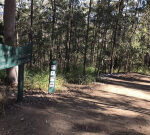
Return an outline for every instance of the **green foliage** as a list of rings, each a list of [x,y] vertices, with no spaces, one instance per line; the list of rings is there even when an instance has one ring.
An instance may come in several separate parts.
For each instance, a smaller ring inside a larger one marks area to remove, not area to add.
[[[6,70],[0,70],[0,79],[3,80],[5,79],[6,75]]]
[[[95,81],[95,76],[94,78],[95,73],[95,69],[92,67],[87,67],[86,70],[86,74],[84,77],[83,72],[83,68],[84,67],[80,66],[78,67],[76,68],[78,69],[71,68],[71,70],[64,75],[66,79],[66,81],[70,83],[81,84],[88,84],[94,81]]]
[[[65,78],[62,76],[64,75],[58,74],[56,78],[56,91],[62,91],[66,90],[66,87],[64,86],[66,83]]]
[[[133,61],[142,55],[136,55],[139,53],[144,54],[141,53],[143,48],[145,49],[148,41],[148,36],[146,36],[148,32],[146,28],[142,30],[143,25],[139,27],[140,22],[146,22],[142,20],[140,16],[138,19],[138,15],[143,16],[143,11],[139,10],[139,3],[129,0],[128,2],[114,1],[93,1],[91,6],[91,10],[89,22],[87,50],[87,60],[86,65],[92,66],[94,65],[99,72],[103,71],[109,71],[110,65],[110,60],[112,57],[117,58],[120,65],[122,69],[127,65],[128,66],[132,64],[127,61]],[[65,0],[52,2],[50,1],[43,2],[39,0],[34,0],[34,7],[38,7],[33,9],[34,14],[33,18],[33,41],[34,45],[33,50],[33,66],[40,68],[46,67],[49,60],[49,52],[51,48],[52,50],[53,58],[57,59],[61,69],[68,67],[66,65],[83,65],[85,42],[87,38],[86,34],[87,32],[87,20],[89,8],[89,2],[85,1],[69,1]],[[27,1],[20,1],[18,8],[17,24],[18,40],[18,44],[24,44],[28,42],[29,35],[30,31],[30,9]],[[69,82],[81,83],[85,81],[82,80],[93,80],[90,72],[84,77],[83,77],[81,68],[78,68],[78,71],[72,70],[65,75]],[[55,40],[52,38],[55,37]],[[142,31],[141,33],[138,31]]]
[[[65,86],[64,86],[68,81],[68,83],[83,84],[88,84],[94,81],[95,81],[95,76],[94,78],[95,73],[95,69],[92,67],[87,67],[86,70],[86,76],[83,76],[82,71],[83,73],[83,68],[81,67],[76,68],[78,69],[73,69],[73,68],[68,72],[64,74],[60,71],[57,72],[56,79],[56,91],[61,91],[65,90]],[[38,89],[46,91],[48,90],[49,80],[49,69],[45,70],[42,70],[37,68],[35,69],[26,69],[25,74],[25,88],[28,89]]]
[[[49,79],[49,70],[47,69],[48,70],[32,69],[27,69],[25,73],[25,85],[26,89],[38,89],[46,91],[48,91]],[[64,88],[64,86],[63,86],[65,82],[63,76],[59,75],[57,75],[56,80],[56,91],[59,90],[63,90]]]
[[[137,1],[130,0],[122,2],[123,1],[93,1],[91,7],[91,12],[89,15],[89,29],[87,26],[87,20],[89,8],[89,1],[69,1],[65,0],[59,1],[46,1],[34,0],[33,17],[32,35],[33,45],[33,56],[32,65],[35,70],[27,70],[25,74],[26,76],[25,83],[26,87],[48,90],[49,70],[38,70],[41,69],[45,69],[49,64],[50,54],[53,54],[53,58],[57,59],[60,70],[65,69],[66,71],[68,64],[71,71],[58,73],[56,83],[56,89],[61,89],[65,82],[81,84],[89,83],[95,80],[95,68],[98,73],[106,73],[110,72],[110,67],[112,64],[113,72],[118,72],[118,70],[125,73],[128,69],[139,70],[137,63],[143,64],[143,61],[145,53],[150,51],[150,40],[149,35],[150,21],[149,17],[150,13],[149,7],[142,7],[142,9]],[[16,31],[18,36],[17,43],[21,45],[26,44],[30,41],[31,27],[31,20],[30,2],[28,1],[19,1],[17,10],[16,23]],[[77,66],[79,65],[83,65],[84,57],[84,50],[86,41],[87,40],[87,58],[86,65],[90,66],[86,68],[86,75],[83,75],[83,66]],[[3,36],[3,24],[0,24],[0,43]],[[140,72],[145,72],[144,67]],[[4,75],[0,73],[0,74],[4,79]],[[86,34],[88,30],[88,37]]]
[[[144,66],[145,67],[140,66],[139,68],[136,68],[132,71],[139,73],[145,74],[146,75],[150,75],[150,69],[148,67]]]

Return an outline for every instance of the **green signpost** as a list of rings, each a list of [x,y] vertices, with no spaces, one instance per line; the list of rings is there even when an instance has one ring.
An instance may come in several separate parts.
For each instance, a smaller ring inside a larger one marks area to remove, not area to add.
[[[19,65],[19,69],[18,82],[18,95],[17,100],[20,101],[23,99],[23,94],[24,78],[24,64],[31,61],[32,59],[32,45],[30,44],[24,46],[16,47],[5,45],[0,44],[0,70],[13,67]]]
[[[57,61],[53,60],[52,62],[51,60],[50,67],[50,75],[49,79],[50,77],[49,82],[49,88],[48,93],[54,93],[55,91],[56,77],[57,63]]]

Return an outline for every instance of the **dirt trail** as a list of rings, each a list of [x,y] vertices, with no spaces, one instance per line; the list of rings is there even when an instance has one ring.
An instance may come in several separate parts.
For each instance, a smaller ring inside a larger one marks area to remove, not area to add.
[[[68,86],[68,91],[63,93],[57,93],[54,95],[48,95],[39,91],[31,91],[25,92],[24,102],[20,103],[16,103],[14,99],[11,99],[5,112],[5,114],[0,117],[0,135],[150,135],[150,76],[147,76],[134,73],[123,75],[115,75],[104,78],[108,80],[103,83],[95,83],[89,86],[71,85]]]

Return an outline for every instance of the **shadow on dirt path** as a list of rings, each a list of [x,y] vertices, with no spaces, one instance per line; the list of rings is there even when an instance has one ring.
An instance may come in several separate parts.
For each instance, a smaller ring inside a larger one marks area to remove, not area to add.
[[[5,112],[0,118],[0,135],[60,135],[150,135],[150,102],[149,98],[143,98],[132,95],[132,91],[139,92],[137,91],[144,92],[145,95],[150,96],[148,89],[145,94],[145,89],[141,87],[137,89],[139,81],[140,84],[144,81],[137,80],[134,83],[135,87],[127,87],[129,83],[125,80],[117,78],[117,80],[121,81],[121,84],[114,85],[116,78],[109,77],[108,82],[104,83],[95,83],[89,86],[72,85],[68,85],[68,91],[63,93],[57,93],[54,95],[49,95],[43,92],[39,91],[26,91],[25,94],[24,101],[21,103],[16,103],[14,99],[10,99]],[[141,74],[135,74],[131,77],[133,77]],[[150,79],[146,78],[146,84]],[[125,91],[129,92],[130,90],[131,93],[126,94]],[[127,85],[122,85],[123,81]],[[122,94],[119,92],[123,90]]]

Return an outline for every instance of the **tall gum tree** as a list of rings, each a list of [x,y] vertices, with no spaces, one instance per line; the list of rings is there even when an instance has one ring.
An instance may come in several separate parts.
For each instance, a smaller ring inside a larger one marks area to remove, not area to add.
[[[15,46],[16,42],[16,38],[15,25],[16,9],[16,0],[5,0],[4,9],[4,40],[5,44],[12,46]],[[13,67],[6,70],[7,76],[6,75],[7,80],[11,85],[16,86],[18,83],[18,66]]]
[[[90,17],[92,6],[93,0],[90,0],[89,5],[89,7],[87,19],[87,27],[86,31],[85,40],[84,52],[84,56],[83,69],[83,75],[87,74],[86,73],[86,70],[87,58],[88,42],[89,40],[89,33],[90,21]]]

